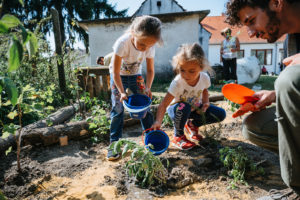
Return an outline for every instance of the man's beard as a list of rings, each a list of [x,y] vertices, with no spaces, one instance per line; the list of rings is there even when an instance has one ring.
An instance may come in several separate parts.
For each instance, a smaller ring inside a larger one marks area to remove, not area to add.
[[[268,34],[269,38],[267,39],[268,43],[274,43],[277,39],[281,38],[280,37],[279,33],[281,21],[279,19],[276,15],[276,12],[268,9],[267,12],[268,18],[269,16],[269,21],[266,27],[266,30],[268,30]]]

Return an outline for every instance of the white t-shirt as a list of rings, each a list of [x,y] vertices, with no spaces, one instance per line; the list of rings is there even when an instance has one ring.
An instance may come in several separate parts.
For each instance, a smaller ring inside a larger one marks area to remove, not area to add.
[[[126,33],[116,40],[113,46],[113,52],[117,55],[121,57],[122,57],[122,62],[120,71],[120,75],[132,75],[141,74],[142,65],[143,61],[147,58],[154,58],[155,54],[155,48],[154,46],[143,52],[142,51],[138,51],[133,45],[131,41],[131,35],[130,33]],[[112,66],[114,62],[113,58],[112,60],[109,67],[110,71],[111,74],[113,70]]]
[[[202,96],[203,90],[209,88],[211,84],[210,79],[210,77],[204,72],[200,72],[200,77],[197,84],[194,86],[190,86],[180,75],[180,74],[176,76],[174,80],[172,81],[168,91],[174,98],[171,104],[183,101],[198,107],[202,102]]]

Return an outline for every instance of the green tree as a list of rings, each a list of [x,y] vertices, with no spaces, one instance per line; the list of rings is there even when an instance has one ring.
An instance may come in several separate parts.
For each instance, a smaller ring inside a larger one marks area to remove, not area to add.
[[[35,22],[38,22],[50,15],[50,9],[54,8],[58,11],[59,15],[60,24],[61,32],[62,44],[69,38],[67,45],[72,47],[72,42],[77,36],[81,40],[83,40],[87,50],[89,45],[88,41],[88,37],[85,31],[79,27],[74,25],[74,21],[88,20],[92,20],[104,18],[108,18],[123,17],[127,15],[127,9],[116,11],[115,5],[110,4],[107,0],[27,0],[21,5],[22,0],[0,0],[1,7],[0,10],[0,17],[8,13],[15,15],[22,21],[24,22],[26,28],[33,29],[35,28]],[[46,35],[48,32],[52,30],[52,23],[50,22],[43,26],[41,31]]]

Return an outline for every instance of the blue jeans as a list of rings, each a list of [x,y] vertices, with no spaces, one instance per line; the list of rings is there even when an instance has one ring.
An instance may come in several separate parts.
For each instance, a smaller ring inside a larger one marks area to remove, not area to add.
[[[219,107],[215,106],[211,104],[208,108],[205,113],[198,114],[196,110],[192,111],[191,110],[191,105],[187,103],[181,102],[169,106],[167,111],[174,124],[174,132],[175,136],[182,136],[184,133],[184,127],[188,119],[192,119],[192,122],[194,126],[199,127],[203,125],[209,124],[217,122],[220,122],[224,120],[226,116],[226,114],[225,110]],[[201,104],[199,108],[201,108]]]
[[[123,121],[124,115],[124,109],[123,105],[120,101],[120,93],[114,83],[112,76],[111,76],[110,80],[110,84],[112,93],[111,97],[112,103],[112,108],[110,116],[111,120],[110,129],[110,142],[118,141],[122,136]],[[141,75],[131,75],[127,76],[121,76],[122,83],[125,91],[128,87],[134,94],[138,93],[141,79],[142,79]],[[152,112],[148,111],[145,117],[146,118],[141,119],[142,128],[145,130],[151,127],[153,123],[153,117]]]

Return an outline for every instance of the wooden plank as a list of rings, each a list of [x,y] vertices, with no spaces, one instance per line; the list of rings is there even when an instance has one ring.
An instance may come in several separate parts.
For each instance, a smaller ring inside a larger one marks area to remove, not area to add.
[[[87,88],[91,98],[95,97],[94,96],[94,92],[93,81],[93,77],[88,77],[88,81]]]
[[[107,75],[111,74],[109,72],[109,67],[105,66],[101,67],[82,67],[80,68],[85,76],[88,72],[90,74],[101,75]]]
[[[95,89],[95,94],[97,98],[100,94],[101,90],[100,76],[97,75],[93,82],[93,85]]]

